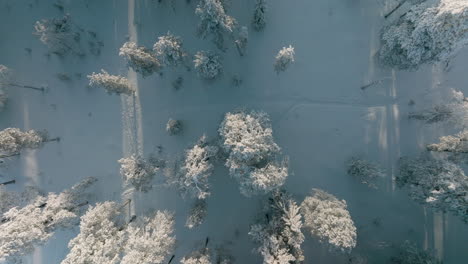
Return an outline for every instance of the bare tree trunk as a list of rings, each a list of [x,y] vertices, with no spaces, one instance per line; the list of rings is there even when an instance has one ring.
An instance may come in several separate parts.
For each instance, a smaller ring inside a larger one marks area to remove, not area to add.
[[[388,13],[385,15],[384,16],[385,20],[386,19],[391,15],[398,9],[406,2],[406,0],[402,0],[404,1],[399,2],[399,4],[393,9]]]
[[[17,182],[15,180],[11,180],[9,181],[5,181],[7,182],[0,183],[0,185],[4,185],[13,184]]]
[[[169,264],[172,262],[175,257],[175,255],[172,255],[168,263]]]
[[[45,91],[45,88],[43,87],[38,87],[26,85],[24,85],[13,83],[6,83],[6,85],[20,88],[24,88],[28,89],[37,90],[43,92]]]
[[[21,154],[18,152],[16,153],[10,154],[0,155],[0,158],[6,158],[15,156],[19,156]]]

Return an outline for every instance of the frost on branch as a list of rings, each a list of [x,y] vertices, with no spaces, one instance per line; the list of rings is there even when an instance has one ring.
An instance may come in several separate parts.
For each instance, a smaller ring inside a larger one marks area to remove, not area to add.
[[[449,94],[447,99],[431,108],[415,112],[409,114],[409,118],[414,119],[421,120],[428,124],[440,122],[447,122],[457,127],[463,128],[468,126],[468,100],[465,99],[464,95],[461,91],[457,91],[452,89]]]
[[[278,75],[279,72],[285,71],[294,61],[294,57],[295,53],[294,48],[290,44],[289,47],[283,47],[278,53],[275,58],[274,69]]]
[[[286,158],[282,161],[277,161],[280,153],[280,149],[273,139],[272,130],[269,118],[266,113],[253,111],[249,113],[244,112],[232,113],[227,113],[218,130],[223,143],[223,149],[229,155],[225,165],[229,168],[230,175],[239,181],[241,192],[247,196],[258,193],[265,193],[278,188],[283,185],[288,175],[288,163]]]
[[[200,0],[195,11],[196,15],[198,15],[200,19],[200,22],[198,26],[198,33],[202,38],[206,38],[209,35],[213,35],[213,40],[218,47],[218,48],[222,48],[224,44],[224,39],[223,34],[226,33],[229,35],[233,35],[237,23],[235,19],[229,16],[225,13],[225,9],[221,0]]]
[[[419,249],[415,244],[408,241],[405,241],[401,246],[397,255],[391,258],[390,264],[442,264],[442,262],[438,260],[429,252]]]
[[[177,179],[175,183],[183,196],[187,196],[199,199],[206,199],[210,194],[210,189],[209,178],[213,171],[213,161],[218,151],[218,147],[209,145],[206,141],[206,137],[202,136],[197,143],[191,148],[185,151],[184,159]]]
[[[255,30],[259,31],[263,30],[266,24],[266,16],[265,14],[267,9],[266,4],[266,0],[256,0],[253,18],[252,19],[252,24]]]
[[[223,71],[223,67],[221,63],[221,59],[219,55],[213,52],[209,51],[200,51],[195,54],[194,65],[196,71],[199,77],[208,80],[214,79],[220,75]]]
[[[353,157],[348,160],[347,165],[347,174],[359,180],[363,184],[367,185],[369,187],[373,188],[377,188],[376,181],[377,181],[384,176],[381,169],[378,165],[366,160],[355,157]]]
[[[124,231],[120,228],[123,220],[120,215],[120,205],[114,202],[97,203],[94,207],[90,207],[86,213],[81,217],[80,226],[80,233],[69,242],[68,246],[71,250],[61,264],[76,264],[99,263],[115,264],[120,263],[120,256],[124,242]]]
[[[187,228],[192,229],[202,224],[204,221],[207,214],[207,207],[206,200],[204,199],[197,199],[191,207],[185,225]]]
[[[243,56],[245,53],[247,47],[248,39],[248,31],[247,27],[243,26],[244,27],[241,27],[236,40],[235,41],[236,46],[240,56]]]
[[[2,220],[0,226],[0,261],[6,261],[9,263],[15,263],[22,255],[26,255],[32,252],[35,246],[45,244],[49,238],[53,236],[55,230],[59,228],[71,227],[76,224],[83,205],[87,203],[84,199],[88,197],[85,190],[97,180],[93,178],[88,178],[69,189],[59,194],[50,193],[46,196],[39,195],[27,205],[23,207],[14,207],[3,214]]]
[[[210,254],[209,249],[205,248],[204,249],[195,251],[190,254],[189,255],[182,258],[180,262],[180,263],[185,264],[211,264],[211,258]]]
[[[416,158],[409,158],[405,157],[400,159],[399,164],[399,173],[395,181],[400,188],[407,188],[410,197],[414,200],[420,203],[431,207],[436,210],[444,212],[449,211],[460,217],[463,221],[468,222],[468,178],[460,167],[448,161],[436,159],[429,156],[423,156]]]
[[[350,252],[356,245],[356,228],[347,209],[346,201],[337,199],[336,197],[322,190],[314,189],[312,195],[305,198],[301,205],[301,211],[304,217],[304,227],[309,230],[312,236],[317,238],[320,242],[328,244],[331,248],[344,252]]]
[[[251,226],[249,234],[256,243],[261,245],[255,250],[262,255],[264,264],[277,264],[302,263],[304,259],[303,253],[301,246],[304,240],[304,236],[301,231],[303,223],[299,207],[294,200],[285,193],[277,190],[270,199],[265,211],[265,218],[257,224]]]
[[[123,178],[125,183],[131,185],[138,191],[146,192],[152,189],[151,183],[155,175],[159,169],[159,167],[151,162],[140,157],[132,156],[127,158],[123,158],[118,161],[121,165],[120,172]]]
[[[125,58],[129,67],[133,69],[136,72],[140,73],[144,77],[148,76],[160,70],[162,66],[160,62],[150,50],[144,47],[138,47],[136,43],[132,42],[127,42],[120,48],[119,55]]]
[[[442,152],[461,153],[468,153],[468,130],[464,130],[464,131],[458,133],[454,135],[444,136],[440,137],[439,142],[440,143],[431,144],[427,145],[427,150],[432,151]]]
[[[132,87],[127,78],[120,76],[112,75],[108,74],[105,70],[101,70],[101,73],[93,73],[87,76],[90,80],[89,85],[92,86],[99,86],[104,88],[110,94],[114,93],[118,95],[123,94],[134,95],[135,91],[134,87]]]
[[[35,149],[40,148],[43,144],[49,140],[48,136],[46,131],[40,131],[30,130],[24,132],[17,128],[6,128],[0,132],[0,151],[9,154],[19,153],[23,149],[27,148],[31,149]]]
[[[9,210],[14,207],[24,207],[32,201],[36,199],[35,198],[41,194],[37,188],[29,186],[25,188],[24,192],[19,193],[11,191],[8,191],[6,186],[0,184],[0,217]]]
[[[468,44],[468,1],[462,0],[441,0],[432,5],[430,0],[414,6],[403,16],[393,24],[384,29],[382,36],[382,46],[380,52],[380,59],[384,64],[401,69],[413,69],[418,67],[422,64],[439,62],[448,60],[455,56],[457,52]]]
[[[170,135],[175,135],[181,132],[183,127],[182,126],[182,122],[179,120],[175,120],[171,118],[172,119],[169,119],[166,125],[166,130],[169,134]]]
[[[126,234],[124,250],[124,255],[121,264],[158,264],[167,263],[167,259],[173,251],[175,246],[174,225],[174,215],[166,211],[157,211],[152,217],[139,217],[134,221],[130,223],[126,229]]]
[[[154,44],[153,48],[156,57],[160,60],[163,65],[168,66],[177,66],[184,63],[185,57],[186,59],[187,54],[183,48],[183,44],[181,38],[172,34],[169,32],[165,35],[159,37],[157,42]]]

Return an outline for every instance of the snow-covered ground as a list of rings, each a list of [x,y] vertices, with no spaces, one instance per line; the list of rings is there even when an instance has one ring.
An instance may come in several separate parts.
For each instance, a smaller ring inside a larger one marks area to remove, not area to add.
[[[209,137],[216,137],[219,125],[226,112],[242,108],[267,111],[271,118],[275,140],[289,158],[291,174],[284,187],[300,202],[314,188],[321,188],[347,201],[350,213],[358,229],[358,244],[353,253],[369,257],[369,263],[384,263],[402,241],[411,240],[423,248],[435,250],[438,257],[448,264],[461,264],[467,259],[468,226],[449,214],[435,213],[410,200],[406,193],[394,187],[397,159],[402,156],[416,155],[439,137],[456,131],[442,125],[427,125],[407,118],[408,112],[430,106],[453,87],[468,94],[466,67],[468,49],[462,50],[452,62],[450,71],[444,71],[441,66],[424,66],[418,71],[394,71],[379,67],[373,58],[379,48],[379,33],[385,22],[383,15],[394,7],[396,0],[296,0],[290,1],[268,0],[267,26],[261,33],[250,29],[254,0],[229,0],[228,13],[237,19],[239,24],[249,26],[249,41],[246,55],[240,58],[233,44],[223,54],[224,72],[220,79],[208,82],[199,79],[193,69],[189,72],[182,67],[165,69],[162,76],[154,75],[144,78],[127,69],[124,59],[118,56],[119,49],[128,38],[150,48],[158,37],[170,31],[183,39],[185,48],[192,54],[200,50],[217,50],[209,39],[203,40],[195,36],[198,19],[194,12],[197,1],[115,0],[63,0],[65,10],[75,23],[85,29],[95,31],[104,44],[101,55],[82,58],[46,56],[47,48],[32,34],[34,23],[39,19],[58,17],[63,15],[53,4],[55,0],[0,0],[0,62],[14,70],[18,82],[31,85],[47,85],[49,89],[43,94],[32,90],[9,88],[10,102],[0,117],[0,128],[47,129],[52,136],[60,136],[62,141],[47,143],[43,149],[26,151],[20,158],[12,159],[2,171],[3,179],[17,179],[16,189],[26,185],[35,185],[46,191],[61,191],[89,175],[99,179],[95,191],[96,201],[121,200],[122,183],[117,160],[134,153],[147,156],[162,147],[162,155],[174,157],[193,144],[205,133]],[[261,263],[260,256],[252,252],[254,246],[247,234],[261,207],[261,197],[245,198],[239,192],[237,182],[229,177],[227,169],[219,163],[212,178],[212,194],[208,199],[208,215],[205,223],[193,231],[183,226],[190,203],[180,198],[174,190],[156,188],[145,194],[136,194],[132,203],[137,214],[159,209],[176,210],[177,261],[210,236],[210,246],[223,246],[228,248],[238,263]],[[361,185],[346,174],[345,161],[353,155],[360,155],[380,164],[388,171],[383,188],[372,190]],[[126,75],[138,88],[136,101],[127,96],[107,95],[103,89],[88,88],[87,75],[102,69],[110,73]],[[67,243],[79,230],[58,232],[51,241],[27,258],[27,263],[42,264],[59,263],[68,252]],[[348,256],[329,252],[309,236],[303,246],[307,263],[348,263]],[[288,70],[277,75],[273,70],[274,57],[280,48],[290,45],[295,46],[296,60]],[[181,119],[185,127],[181,135],[169,136],[164,128],[169,118]],[[179,77],[184,78],[182,87],[176,91],[171,84]],[[236,74],[242,78],[241,86],[233,86],[232,79]],[[60,80],[56,74],[66,73],[71,80]],[[362,91],[361,87],[374,81],[379,82]]]

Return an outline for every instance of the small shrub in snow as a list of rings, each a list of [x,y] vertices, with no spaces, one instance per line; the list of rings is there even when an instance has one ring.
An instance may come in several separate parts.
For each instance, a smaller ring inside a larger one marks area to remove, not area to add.
[[[160,62],[150,50],[144,47],[138,47],[136,43],[132,42],[127,42],[120,48],[119,55],[125,58],[127,62],[129,67],[130,67],[134,70],[139,73],[144,77],[151,75],[151,74],[160,70],[162,66]]]
[[[391,258],[390,263],[393,264],[442,264],[442,262],[436,259],[433,255],[426,251],[418,249],[415,244],[408,241],[405,241],[400,248],[397,256]]]
[[[211,257],[208,249],[207,248],[203,248],[205,249],[195,251],[193,252],[188,256],[183,257],[180,262],[180,263],[185,264],[211,264]]]
[[[301,205],[301,211],[304,217],[304,227],[309,230],[312,236],[318,238],[319,242],[326,243],[332,248],[344,252],[350,252],[356,245],[356,228],[347,209],[346,201],[337,199],[336,197],[322,190],[314,189],[312,195],[305,198]]]
[[[45,142],[50,141],[46,131],[40,131],[30,130],[24,132],[17,128],[6,128],[0,132],[0,151],[8,154],[19,153],[23,149],[27,148],[32,149],[36,149],[41,147]]]
[[[123,178],[125,183],[131,185],[138,191],[146,192],[152,189],[152,185],[151,182],[159,168],[150,162],[140,157],[131,156],[127,158],[123,158],[118,161],[121,165],[120,172]]]
[[[460,167],[448,161],[444,160],[435,159],[428,156],[423,156],[416,158],[401,158],[399,162],[399,173],[396,178],[396,182],[400,189],[404,187],[408,189],[410,198],[420,203],[431,207],[436,210],[444,212],[449,211],[462,218],[463,221],[468,222],[468,178]]]
[[[347,174],[357,179],[362,183],[372,188],[377,188],[376,181],[380,178],[384,176],[380,168],[375,164],[363,159],[353,157],[347,161]]]
[[[0,224],[0,261],[6,261],[9,263],[16,263],[21,256],[31,253],[37,245],[41,245],[47,242],[58,228],[70,227],[76,224],[81,210],[82,205],[87,204],[84,200],[86,196],[85,190],[97,180],[93,178],[88,178],[69,189],[59,194],[50,193],[46,196],[39,195],[34,198],[31,203],[23,207],[13,207],[3,214],[2,220]]]
[[[166,211],[157,211],[152,217],[139,217],[134,221],[130,223],[126,229],[125,245],[123,250],[124,255],[121,264],[166,264],[168,256],[173,252],[175,244],[175,236],[173,236],[175,223],[173,214]]]
[[[416,68],[422,64],[429,63],[433,63],[450,59],[462,48],[468,44],[468,2],[464,0],[441,0],[434,4],[429,1],[414,6],[403,16],[392,25],[386,28],[382,36],[382,46],[380,52],[380,58],[383,63],[389,66],[401,69],[409,69]]]
[[[248,113],[244,112],[232,113],[227,113],[219,129],[219,133],[223,142],[223,150],[229,154],[225,165],[229,168],[230,175],[239,181],[241,191],[244,195],[249,196],[256,193],[266,193],[283,185],[288,175],[287,160],[280,162],[275,161],[280,153],[280,149],[273,139],[272,130],[269,118],[264,112],[252,112]]]
[[[197,227],[203,223],[207,214],[207,207],[206,200],[204,199],[197,199],[191,207],[185,225],[187,227],[190,229]]]
[[[264,264],[295,263],[303,263],[304,258],[301,246],[304,240],[304,236],[301,231],[303,224],[299,206],[284,192],[276,191],[269,200],[265,214],[266,218],[259,223],[252,226],[249,234],[255,242],[261,245],[255,250],[262,255]]]
[[[274,69],[277,73],[284,71],[294,62],[294,57],[295,53],[294,49],[291,45],[288,47],[283,47],[278,53],[275,58]]]
[[[170,135],[174,135],[179,134],[182,130],[182,122],[179,120],[175,120],[171,118],[172,119],[169,119],[166,125],[166,130],[169,134]]]
[[[200,18],[200,22],[198,26],[198,34],[205,38],[209,35],[213,35],[215,44],[220,48],[223,46],[224,40],[223,33],[228,33],[226,34],[232,35],[236,27],[236,20],[226,14],[223,4],[220,0],[201,0],[197,6],[195,12]]]
[[[203,136],[196,145],[186,151],[184,159],[177,182],[178,187],[183,196],[188,196],[199,199],[206,199],[210,194],[210,186],[208,180],[213,171],[213,167],[212,163],[214,158],[218,151],[218,147],[208,145],[205,136]]]
[[[252,20],[252,24],[255,30],[259,31],[263,30],[266,24],[266,11],[267,7],[266,6],[266,0],[256,0],[253,18]]]
[[[159,37],[157,42],[154,44],[153,49],[157,58],[160,60],[163,65],[168,66],[177,66],[183,63],[187,55],[182,46],[182,41],[180,37],[172,35],[170,32],[165,35]]]
[[[243,56],[245,53],[248,41],[248,31],[247,27],[243,26],[241,28],[237,38],[235,41],[236,46],[240,56]]]
[[[120,76],[112,75],[108,74],[105,70],[101,70],[101,73],[93,73],[87,76],[90,80],[89,86],[100,86],[104,88],[110,94],[114,93],[118,95],[123,94],[134,95],[135,91],[134,87],[132,87],[127,78]]]
[[[208,51],[200,51],[195,54],[194,65],[195,69],[197,72],[198,76],[204,79],[210,80],[214,79],[219,76],[222,72],[223,68],[221,62],[220,56],[218,54]]]

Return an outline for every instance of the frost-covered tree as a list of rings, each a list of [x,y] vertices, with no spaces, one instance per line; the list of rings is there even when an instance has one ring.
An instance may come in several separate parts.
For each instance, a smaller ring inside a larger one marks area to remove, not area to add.
[[[236,46],[240,56],[243,56],[245,53],[248,41],[248,31],[247,27],[244,26],[240,28],[237,38],[235,41]]]
[[[223,69],[220,56],[216,53],[209,51],[200,51],[195,54],[194,65],[196,71],[199,77],[204,79],[211,80],[216,78],[222,73]]]
[[[186,256],[181,259],[180,263],[185,264],[212,264],[209,248],[205,248],[204,249],[195,251]]]
[[[267,9],[266,4],[266,0],[256,0],[254,12],[252,20],[252,24],[255,30],[259,31],[263,30],[266,24],[266,14],[265,16]]]
[[[294,61],[295,50],[294,49],[290,44],[289,47],[283,47],[278,53],[275,58],[274,69],[278,75],[279,72],[285,71]]]
[[[152,217],[140,217],[136,218],[136,221],[131,222],[126,229],[126,234],[124,250],[124,255],[120,264],[158,264],[167,263],[166,261],[174,249],[175,244],[174,227],[174,215],[166,211],[157,211]]]
[[[383,177],[384,175],[381,169],[378,165],[371,162],[367,160],[355,157],[351,157],[347,162],[347,173],[358,180],[362,183],[372,188],[377,188],[376,181]]]
[[[249,234],[256,243],[261,245],[255,250],[262,255],[264,264],[278,264],[301,263],[305,260],[301,246],[304,240],[304,236],[301,231],[303,223],[299,207],[291,197],[285,193],[277,190],[268,201],[265,212],[265,218],[259,223],[251,226]]]
[[[47,131],[38,131],[34,130],[24,131],[24,132],[17,128],[6,128],[0,132],[0,152],[3,152],[7,154],[12,154],[19,153],[23,149],[36,149],[41,147],[44,143],[52,141],[59,141],[59,138],[49,138]]]
[[[461,153],[468,153],[468,130],[464,130],[454,135],[444,136],[440,137],[439,142],[440,143],[436,143],[427,145],[427,150],[432,151],[442,152]]]
[[[209,178],[213,171],[213,161],[218,151],[218,147],[209,145],[204,135],[199,140],[193,147],[186,150],[180,171],[175,183],[174,183],[184,197],[187,196],[199,199],[206,199],[210,194],[210,189]]]
[[[460,217],[463,221],[468,222],[468,178],[460,167],[446,160],[436,159],[429,156],[422,156],[415,158],[404,157],[399,160],[399,173],[396,178],[396,182],[398,187],[407,189],[411,198],[418,202],[443,212],[449,211]]]
[[[226,33],[229,35],[233,35],[237,23],[235,19],[231,17],[226,14],[225,9],[221,0],[200,0],[195,11],[196,15],[200,16],[200,22],[198,26],[198,33],[202,38],[206,38],[209,35],[213,35],[214,41],[219,48],[223,48],[224,40],[223,34]]]
[[[162,66],[160,61],[156,57],[154,53],[150,50],[144,47],[139,47],[136,43],[132,42],[127,42],[120,48],[119,55],[125,58],[129,67],[135,71],[139,73],[144,77],[148,76],[152,74],[161,70]]]
[[[85,55],[79,43],[80,41],[80,33],[76,29],[76,27],[71,20],[70,16],[68,14],[61,18],[45,19],[36,22],[34,26],[35,31],[34,34],[39,36],[41,42],[47,46],[51,52],[61,56],[71,52],[77,55]]]
[[[312,189],[312,195],[305,198],[301,205],[301,211],[304,217],[304,227],[310,232],[312,236],[316,238],[322,243],[326,243],[333,249],[344,252],[350,252],[356,245],[356,228],[347,209],[346,201],[337,199],[336,197],[322,190],[316,189]]]
[[[451,89],[446,99],[429,109],[424,109],[419,111],[413,112],[409,114],[409,118],[423,121],[429,124],[440,122],[447,122],[455,127],[464,128],[468,126],[468,100],[464,96],[463,92]]]
[[[438,1],[428,1],[415,5],[403,16],[391,25],[384,29],[382,36],[382,46],[380,52],[380,59],[384,64],[401,69],[411,69],[416,68],[422,64],[449,60],[461,49],[468,44],[468,2],[464,0],[442,0]]]
[[[0,64],[0,113],[4,109],[8,100],[8,96],[5,90],[5,87],[8,82],[9,84],[9,80],[11,76],[11,70],[7,67],[3,65]]]
[[[443,262],[436,259],[432,253],[419,249],[415,244],[408,241],[405,241],[398,250],[398,254],[390,259],[390,264],[442,264]]]
[[[157,165],[152,162],[141,157],[137,157],[133,155],[127,158],[123,158],[118,161],[121,165],[120,172],[126,184],[131,185],[138,191],[146,192],[152,189],[152,185],[151,183],[155,175],[159,169]]]
[[[170,135],[175,135],[181,132],[183,128],[182,126],[182,122],[180,120],[176,120],[171,118],[172,119],[169,119],[166,125],[166,130],[169,134]]]
[[[204,221],[207,214],[207,207],[206,200],[204,199],[196,199],[190,209],[185,225],[187,228],[192,229],[202,224]]]
[[[165,35],[159,37],[157,42],[154,44],[153,48],[155,55],[163,65],[168,66],[177,66],[184,63],[184,61],[187,56],[187,54],[183,48],[183,44],[181,38],[172,34],[169,32]]]
[[[18,263],[21,256],[31,253],[36,245],[41,245],[47,242],[58,228],[64,228],[76,225],[83,205],[87,204],[86,197],[87,199],[86,189],[97,180],[94,178],[86,178],[86,179],[60,194],[50,193],[46,196],[39,195],[34,198],[31,203],[23,207],[13,207],[3,214],[0,226],[0,261],[6,261],[9,263]]]
[[[288,175],[287,159],[281,162],[275,161],[280,153],[280,149],[273,139],[272,130],[269,118],[266,113],[253,111],[249,113],[244,112],[232,113],[227,113],[218,130],[223,143],[223,149],[229,155],[225,165],[229,168],[230,175],[239,181],[241,191],[244,195],[249,196],[256,193],[266,193],[283,185]]]
[[[122,250],[125,242],[125,230],[122,230],[123,220],[121,216],[121,207],[118,203],[112,202],[103,202],[90,207],[86,213],[81,217],[80,226],[80,233],[68,243],[70,250],[66,257],[60,264],[79,264],[98,263],[115,264],[120,263]]]
[[[102,87],[110,94],[114,93],[118,95],[123,94],[134,95],[135,89],[130,83],[127,78],[123,77],[119,75],[112,75],[108,74],[105,70],[101,70],[101,73],[93,73],[87,76],[90,80],[89,85],[92,86],[98,86]]]

